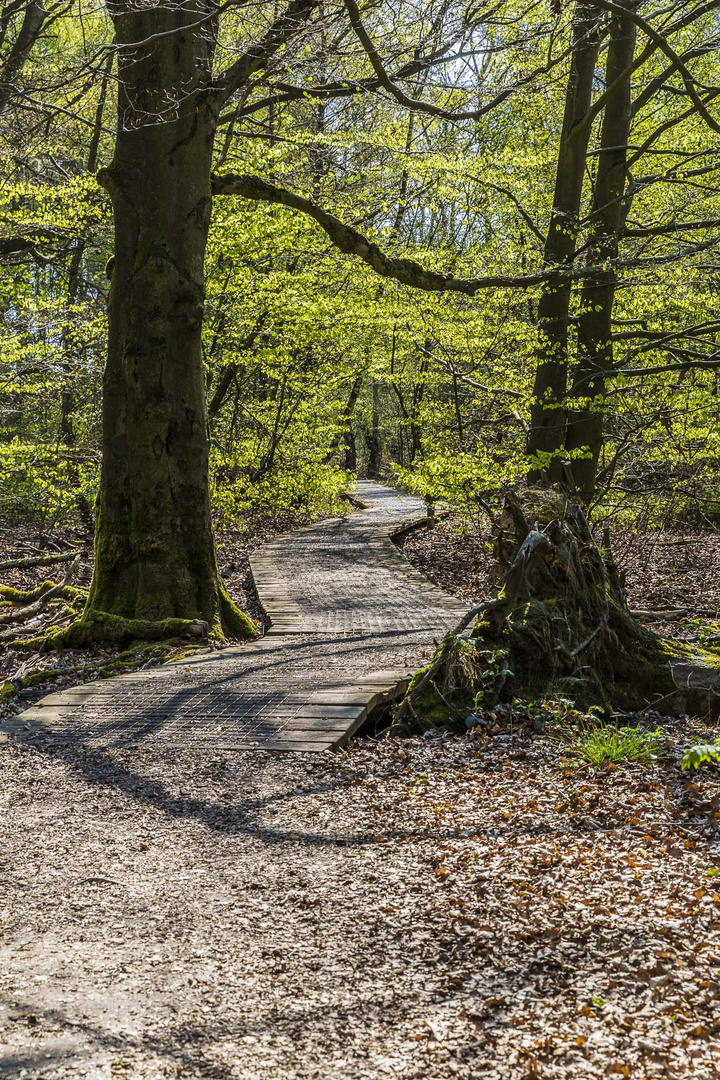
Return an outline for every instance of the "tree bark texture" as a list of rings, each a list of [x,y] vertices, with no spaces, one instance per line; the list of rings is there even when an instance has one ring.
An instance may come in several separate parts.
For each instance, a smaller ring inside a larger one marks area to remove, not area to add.
[[[584,502],[590,502],[595,492],[597,466],[603,439],[606,376],[613,366],[612,320],[617,274],[612,264],[617,259],[620,235],[627,209],[623,200],[627,175],[627,149],[632,119],[631,87],[629,75],[605,103],[598,168],[591,214],[591,234],[587,260],[590,266],[607,266],[583,282],[578,330],[578,362],[573,374],[571,396],[577,403],[569,412],[565,446],[568,451],[582,451],[586,456],[576,457],[570,452],[572,475],[577,493]],[[610,86],[631,63],[634,55],[637,31],[634,21],[617,17],[612,20],[606,64],[606,86]]]
[[[371,428],[366,437],[366,441],[368,450],[367,475],[369,479],[378,479],[380,475],[381,455],[380,420],[379,380],[373,378],[372,389],[372,405]]]
[[[558,156],[553,206],[544,252],[544,265],[548,268],[567,268],[575,254],[577,229],[591,125],[583,124],[591,105],[595,67],[599,46],[598,28],[600,13],[594,5],[580,2],[576,6],[573,24],[573,50],[567,88],[562,132]],[[543,285],[538,305],[539,345],[527,452],[541,455],[541,464],[531,472],[531,479],[538,480],[544,474],[549,481],[562,479],[562,463],[558,452],[563,449],[565,433],[565,399],[567,383],[567,346],[569,308],[572,282],[559,276]]]
[[[98,177],[112,197],[115,227],[115,248],[112,272],[108,358],[104,379],[102,476],[97,506],[95,570],[85,618],[106,614],[142,621],[204,620],[212,633],[249,631],[252,624],[232,606],[220,583],[213,540],[208,485],[208,437],[201,335],[204,305],[204,258],[211,213],[210,171],[218,105],[211,91],[211,66],[215,25],[210,4],[202,0],[177,5],[139,6],[123,1],[110,6],[118,48],[118,123],[114,160]]]

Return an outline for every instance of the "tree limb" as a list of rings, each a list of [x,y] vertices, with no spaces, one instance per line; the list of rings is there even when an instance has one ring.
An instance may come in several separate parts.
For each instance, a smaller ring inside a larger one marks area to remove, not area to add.
[[[253,45],[214,80],[214,89],[222,101],[248,82],[252,75],[264,68],[281,47],[303,27],[307,19],[320,4],[320,0],[291,0],[287,7],[273,22],[264,37]]]
[[[457,278],[451,275],[426,270],[414,260],[391,257],[357,230],[345,224],[310,200],[251,175],[245,174],[228,174],[213,177],[212,190],[214,195],[240,195],[244,198],[278,204],[301,211],[314,219],[324,230],[338,249],[344,253],[358,256],[380,275],[426,291],[450,291],[472,296],[481,289],[497,287],[524,288],[533,286],[558,276],[576,276],[584,274],[585,270],[579,271],[552,269],[522,276],[496,275],[471,279]]]
[[[566,265],[554,265],[534,273],[516,276],[499,274],[473,278],[462,278],[425,269],[414,260],[389,256],[380,247],[354,228],[308,199],[250,174],[214,174],[212,180],[212,195],[239,195],[248,199],[282,205],[299,211],[311,217],[320,225],[341,252],[358,256],[379,275],[427,292],[453,292],[471,296],[484,289],[499,288],[529,288],[548,282],[571,281],[593,276],[611,267],[616,270],[635,269],[669,264],[706,250],[720,242],[720,236],[688,248],[683,252],[624,261],[613,261],[599,266],[570,267]]]
[[[455,112],[409,96],[391,78],[385,68],[377,50],[361,19],[360,12],[355,0],[345,0],[345,5],[353,31],[363,47],[377,78],[378,84],[391,94],[400,104],[411,110],[428,114],[452,121],[476,120],[482,117],[513,94],[517,87],[513,85],[501,91],[487,104],[477,109]],[[521,80],[520,85],[551,69],[562,58],[556,58],[554,61]]]
[[[0,562],[0,570],[15,568],[26,568],[53,564],[72,560],[81,555],[81,551],[71,551],[54,555],[35,556],[8,560]]]
[[[720,134],[720,123],[713,118],[702,101],[695,88],[695,79],[681,58],[670,45],[665,36],[654,29],[649,22],[633,10],[607,0],[592,0],[597,6],[632,22],[641,29],[644,33],[668,59],[673,67],[677,70],[681,77],[687,93],[694,105],[697,112],[713,131]]]

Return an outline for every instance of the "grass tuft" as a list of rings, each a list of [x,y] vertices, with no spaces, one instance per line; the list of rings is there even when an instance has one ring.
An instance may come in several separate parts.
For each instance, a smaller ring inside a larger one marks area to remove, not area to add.
[[[651,731],[638,727],[624,727],[597,724],[585,726],[572,736],[572,752],[574,757],[588,764],[596,766],[626,762],[639,762],[643,764],[649,764],[655,761],[661,753],[662,743],[661,728]]]

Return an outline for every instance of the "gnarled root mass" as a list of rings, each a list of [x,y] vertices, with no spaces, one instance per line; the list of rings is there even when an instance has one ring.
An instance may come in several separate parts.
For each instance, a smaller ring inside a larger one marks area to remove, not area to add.
[[[405,724],[408,717],[428,723],[463,721],[476,707],[487,708],[495,702],[517,698],[564,697],[584,708],[599,704],[607,713],[652,710],[668,713],[717,714],[720,710],[720,654],[660,638],[641,625],[629,612],[621,574],[615,564],[606,530],[600,543],[596,542],[580,504],[561,492],[531,489],[506,499],[502,533],[511,537],[514,555],[499,597],[470,613],[459,627],[445,637],[428,668],[417,674],[394,720]],[[475,627],[466,630],[477,615]]]
[[[233,601],[219,581],[217,588],[218,612],[212,625],[203,618],[178,618],[150,619],[130,618],[111,612],[99,611],[89,606],[87,590],[75,588],[70,583],[78,568],[81,556],[77,553],[61,582],[43,581],[32,590],[21,590],[0,584],[0,642],[10,643],[15,650],[46,652],[68,648],[82,648],[95,644],[119,646],[136,641],[154,642],[180,639],[203,643],[211,636],[227,635],[244,639],[254,639],[257,635],[255,624]],[[43,626],[41,634],[36,631],[40,617],[50,615],[50,623]],[[11,565],[21,565],[29,560],[14,560]]]

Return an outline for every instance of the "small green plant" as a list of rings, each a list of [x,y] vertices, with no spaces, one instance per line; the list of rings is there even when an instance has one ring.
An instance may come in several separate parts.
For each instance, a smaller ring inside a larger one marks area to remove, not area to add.
[[[508,649],[496,649],[492,650],[478,651],[477,656],[480,669],[475,678],[475,684],[480,687],[475,694],[474,705],[475,711],[481,710],[487,703],[495,700],[507,679],[513,676],[513,672],[507,667]]]
[[[575,704],[571,699],[563,698],[544,698],[537,700],[531,700],[513,699],[512,708],[516,718],[532,723],[537,729],[541,724],[543,729],[548,728],[597,723],[602,709],[598,706],[591,706],[586,712],[576,708]]]
[[[681,761],[681,768],[684,770],[690,768],[698,769],[701,765],[720,761],[720,741],[713,743],[697,743],[687,748],[684,752]]]
[[[698,618],[693,619],[683,619],[681,624],[684,629],[692,632],[698,645],[705,648],[713,648],[717,649],[720,644],[720,625],[716,622],[709,622]]]
[[[651,731],[639,727],[623,727],[616,725],[604,725],[596,720],[591,724],[584,724],[572,738],[573,755],[582,761],[595,766],[623,762],[637,762],[648,764],[656,760],[661,750],[661,728]]]

